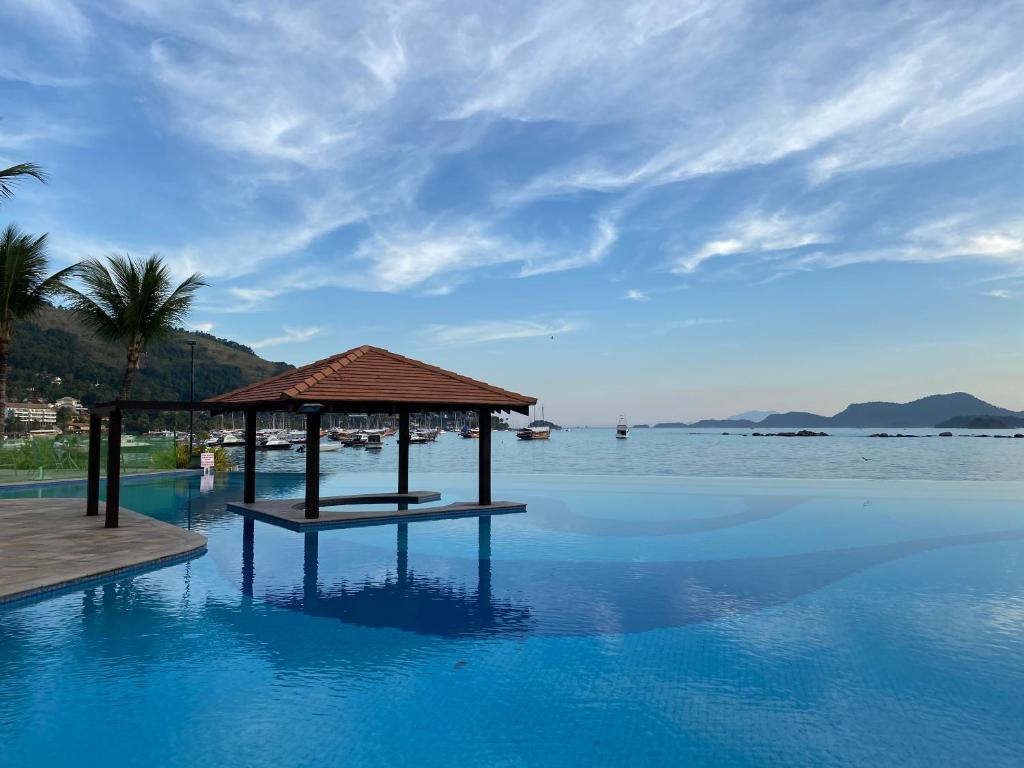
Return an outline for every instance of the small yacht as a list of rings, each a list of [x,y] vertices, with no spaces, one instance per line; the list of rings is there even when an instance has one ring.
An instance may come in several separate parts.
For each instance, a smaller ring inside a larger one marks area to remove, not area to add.
[[[468,424],[463,426],[460,432],[461,437],[470,439],[473,438],[479,438],[480,434],[480,431],[478,427],[470,427]]]
[[[219,444],[223,447],[238,446],[244,445],[245,442],[244,437],[240,432],[226,432],[221,436]]]
[[[290,444],[301,444],[306,442],[306,432],[303,430],[292,430],[287,433],[286,438]]]
[[[616,429],[615,437],[618,439],[627,439],[629,435],[629,428],[624,416],[620,415]]]
[[[411,432],[409,438],[409,444],[419,444],[431,442],[431,437],[422,430],[416,430]]]
[[[273,433],[262,440],[258,441],[256,446],[257,450],[290,450],[291,446],[287,439]]]
[[[371,451],[381,450],[383,448],[383,444],[380,433],[368,433],[366,436],[366,440],[364,447],[366,450]]]

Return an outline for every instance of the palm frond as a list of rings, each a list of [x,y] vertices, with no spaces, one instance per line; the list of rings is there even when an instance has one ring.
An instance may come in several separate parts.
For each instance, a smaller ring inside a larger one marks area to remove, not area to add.
[[[144,259],[135,259],[128,255],[109,255],[105,263],[91,258],[76,268],[75,275],[84,287],[81,291],[73,289],[63,291],[70,297],[71,308],[79,313],[84,323],[103,338],[142,348],[147,344],[166,335],[187,315],[197,290],[206,283],[195,273],[173,289],[169,268],[157,254]]]
[[[13,196],[14,190],[14,183],[24,177],[31,177],[45,183],[46,179],[46,175],[41,167],[33,163],[23,163],[4,169],[0,169],[0,198],[9,198]]]
[[[46,304],[49,297],[55,294],[65,278],[68,270],[63,270],[55,275],[47,276],[48,262],[46,235],[34,237],[21,232],[13,225],[8,225],[0,235],[0,316],[5,322],[30,316]]]

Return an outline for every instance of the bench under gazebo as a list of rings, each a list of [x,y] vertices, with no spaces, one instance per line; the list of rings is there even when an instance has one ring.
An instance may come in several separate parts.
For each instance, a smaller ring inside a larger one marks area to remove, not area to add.
[[[87,514],[98,514],[100,433],[103,416],[109,417],[110,457],[120,451],[121,415],[123,410],[241,412],[245,415],[243,499],[228,506],[243,515],[299,531],[424,519],[488,515],[524,511],[525,504],[491,500],[491,415],[500,411],[527,414],[537,400],[379,348],[364,345],[206,400],[193,402],[155,401],[113,401],[93,408],[90,423],[90,452]],[[397,490],[376,494],[321,497],[319,491],[319,465],[322,416],[326,414],[386,414],[398,416],[398,465]],[[409,491],[410,415],[416,413],[439,413],[457,411],[475,411],[479,424],[477,500],[411,510],[409,506],[440,500],[436,491]],[[257,417],[260,412],[286,412],[304,415],[306,428],[305,465],[305,496],[300,499],[257,500],[255,476]],[[108,462],[107,527],[116,527],[119,475],[116,459]],[[397,511],[361,511],[344,507],[396,503]]]

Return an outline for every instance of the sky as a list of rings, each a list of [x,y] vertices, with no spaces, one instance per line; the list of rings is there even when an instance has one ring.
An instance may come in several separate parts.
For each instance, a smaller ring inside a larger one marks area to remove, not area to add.
[[[740,2],[729,0],[623,3],[565,0],[546,3],[239,2],[235,0],[0,0],[0,166],[30,160],[46,167],[48,184],[24,183],[0,215],[33,233],[49,232],[53,266],[107,253],[162,254],[179,278],[198,270],[209,280],[190,318],[192,327],[248,344],[266,358],[302,364],[358,345],[372,343],[540,398],[549,419],[567,424],[687,420],[759,409],[836,412],[852,401],[911,399],[936,392],[967,391],[1003,406],[1024,410],[1024,44],[1024,4],[1017,2]]]

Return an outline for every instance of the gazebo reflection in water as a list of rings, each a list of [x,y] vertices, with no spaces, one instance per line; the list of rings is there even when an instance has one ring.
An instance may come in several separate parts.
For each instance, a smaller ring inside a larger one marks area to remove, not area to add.
[[[302,586],[272,589],[258,594],[261,600],[271,605],[317,617],[336,619],[349,624],[378,628],[389,628],[442,637],[465,637],[528,632],[533,624],[529,608],[505,599],[494,599],[491,587],[491,517],[483,516],[478,519],[478,566],[475,592],[459,581],[418,573],[410,568],[408,549],[408,523],[396,524],[396,571],[379,580],[325,584],[320,577],[320,531],[305,531]],[[246,517],[243,530],[242,591],[245,596],[253,598],[256,578],[254,522]]]

